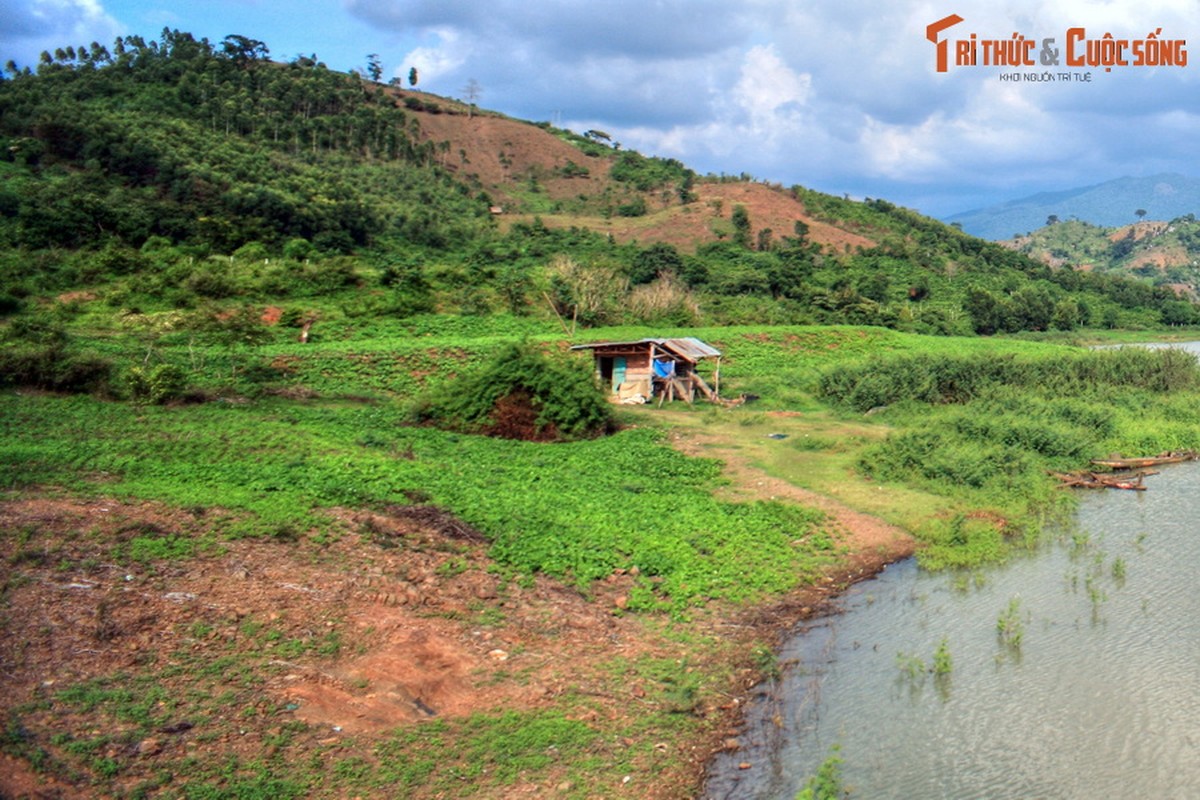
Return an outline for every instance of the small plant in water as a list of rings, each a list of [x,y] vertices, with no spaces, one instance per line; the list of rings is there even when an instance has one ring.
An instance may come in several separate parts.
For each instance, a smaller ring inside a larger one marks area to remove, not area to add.
[[[997,631],[1002,643],[1014,649],[1019,649],[1023,638],[1024,626],[1021,616],[1021,602],[1019,597],[1012,597],[1006,608],[1000,615],[997,621]]]
[[[902,674],[910,679],[915,679],[921,677],[926,671],[926,666],[923,660],[917,657],[907,653],[899,652],[896,660],[897,666]]]
[[[795,800],[842,800],[846,795],[841,776],[841,766],[843,761],[840,755],[840,745],[834,745],[831,749],[831,753],[821,765],[815,775],[809,778],[805,786],[796,796]]]
[[[1073,555],[1077,555],[1085,551],[1090,544],[1090,533],[1080,530],[1076,530],[1071,537],[1071,549]]]
[[[934,653],[932,670],[935,675],[949,675],[952,670],[952,659],[949,648],[947,638],[943,637]]]
[[[1126,577],[1126,563],[1124,559],[1120,557],[1116,557],[1112,563],[1111,569],[1114,580],[1118,582],[1123,582]]]

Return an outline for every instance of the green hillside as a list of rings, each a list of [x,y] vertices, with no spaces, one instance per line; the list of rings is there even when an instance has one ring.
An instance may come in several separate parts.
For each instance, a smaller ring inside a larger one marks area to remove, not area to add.
[[[1052,218],[1049,224],[1008,244],[1016,250],[1057,268],[1082,269],[1095,273],[1120,276],[1133,276],[1157,286],[1169,287],[1183,298],[1194,299],[1200,289],[1200,224],[1192,214],[1165,221],[1144,221],[1117,227],[1102,227],[1078,220],[1059,221]],[[1170,305],[1172,311],[1164,317],[1168,322],[1191,321],[1187,314],[1177,302]]]
[[[961,334],[1099,326],[1149,328],[1164,324],[1162,307],[1173,295],[1142,283],[1048,269],[1044,265],[881,200],[853,202],[805,190],[697,175],[675,160],[642,157],[600,138],[517,121],[328,69],[312,56],[275,64],[263,42],[232,35],[217,46],[168,29],[157,42],[129,36],[115,45],[45,53],[36,71],[11,69],[0,90],[0,305],[6,314],[43,307],[36,300],[75,291],[115,312],[190,309],[210,303],[286,303],[313,297],[359,314],[397,316],[428,311],[479,315],[499,311],[597,324],[859,323],[924,333]],[[471,135],[481,114],[509,137],[498,154]],[[721,199],[741,185],[744,203]],[[500,201],[517,216],[489,212]]]

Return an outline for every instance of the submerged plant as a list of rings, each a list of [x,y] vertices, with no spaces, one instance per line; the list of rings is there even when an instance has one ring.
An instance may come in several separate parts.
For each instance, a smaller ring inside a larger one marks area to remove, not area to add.
[[[952,670],[952,657],[949,649],[947,637],[943,637],[934,653],[932,670],[935,675],[949,675]]]
[[[1119,583],[1123,583],[1126,577],[1126,561],[1120,557],[1116,557],[1112,563],[1111,569],[1114,580]]]
[[[1021,616],[1021,602],[1019,597],[1012,597],[997,621],[997,631],[1000,639],[1003,644],[1015,650],[1020,649],[1024,631],[1024,626]]]
[[[841,775],[841,767],[843,760],[840,756],[840,745],[834,745],[831,749],[831,753],[821,765],[816,774],[809,778],[804,787],[796,796],[795,800],[840,800],[848,794],[844,788]]]
[[[915,679],[922,676],[927,670],[926,666],[923,660],[918,657],[902,652],[898,652],[896,661],[897,665],[902,675],[910,679]]]

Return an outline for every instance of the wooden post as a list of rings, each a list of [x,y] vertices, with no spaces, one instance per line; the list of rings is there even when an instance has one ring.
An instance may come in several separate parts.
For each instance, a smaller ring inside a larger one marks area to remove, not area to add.
[[[568,328],[565,321],[562,316],[558,311],[553,301],[547,292],[543,291],[543,295],[552,311],[555,315],[568,338],[573,337],[573,330],[569,329]]]
[[[710,402],[717,402],[717,396],[698,373],[693,372],[691,375],[693,386],[698,389]]]

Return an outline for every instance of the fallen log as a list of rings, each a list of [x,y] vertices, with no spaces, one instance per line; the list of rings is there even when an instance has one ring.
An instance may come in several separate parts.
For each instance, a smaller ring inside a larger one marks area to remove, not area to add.
[[[1147,488],[1143,483],[1145,477],[1159,473],[1143,470],[1138,472],[1121,474],[1111,473],[1100,473],[1087,471],[1072,473],[1051,473],[1058,479],[1065,488],[1089,488],[1102,489],[1107,488],[1138,491],[1143,491]]]

